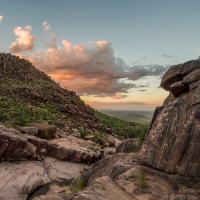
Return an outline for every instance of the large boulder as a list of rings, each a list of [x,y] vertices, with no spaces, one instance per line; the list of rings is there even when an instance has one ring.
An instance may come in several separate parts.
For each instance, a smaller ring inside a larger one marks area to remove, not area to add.
[[[0,163],[0,172],[1,170],[0,177],[1,182],[0,185],[0,199],[3,200],[23,200],[27,199],[28,194],[32,193],[35,189],[49,181],[42,163],[37,161],[23,161],[19,162],[4,162]]]
[[[142,141],[138,138],[130,138],[132,139],[127,139],[122,141],[116,149],[116,153],[118,153],[127,152],[125,153],[135,152],[139,150],[139,146],[141,142]]]
[[[164,75],[161,82],[161,87],[168,91],[170,90],[170,86],[175,83],[183,80],[183,76],[184,77],[191,72],[198,68],[200,68],[200,59],[196,60],[192,60],[182,64],[176,65],[173,66],[169,68],[169,69]]]
[[[66,185],[70,183],[70,181],[78,176],[80,171],[86,167],[87,165],[80,163],[75,163],[63,161],[61,161],[51,157],[45,157],[44,160],[44,166],[48,175],[48,176],[53,182],[60,183],[64,182]]]
[[[69,113],[70,114],[74,115],[80,112],[79,111],[79,110],[77,106],[75,105],[67,104],[63,106],[62,111],[65,112]]]
[[[36,148],[37,160],[43,160],[45,155],[46,155],[47,140],[36,137],[32,135],[24,134],[23,137],[27,139],[29,143],[33,144]]]
[[[200,107],[200,83],[199,78],[200,59],[195,61],[191,61],[177,66],[173,66],[167,71],[162,80],[161,86],[166,89],[174,88],[174,92],[176,92],[175,82],[178,81],[177,85],[183,84],[188,87],[188,93],[184,90],[180,93],[180,88],[177,88],[179,94],[174,99],[170,97],[165,101],[164,106],[157,115],[146,135],[140,153],[141,162],[146,165],[166,172],[176,174],[187,177],[196,178],[198,179],[200,175]]]
[[[137,199],[127,193],[114,182],[111,178],[107,176],[103,176],[103,177],[96,179],[91,186],[87,187],[87,189],[80,192],[72,199],[75,200],[96,200],[94,199],[103,200],[114,200],[118,199],[129,200],[137,200]]]
[[[1,143],[0,150],[0,155],[2,160],[6,161],[25,160],[29,159],[30,160],[37,160],[37,156],[36,147],[31,143],[19,132],[13,129],[9,129],[2,125],[0,125],[0,145]]]
[[[37,135],[38,131],[38,128],[36,127],[20,127],[20,131],[25,134],[29,134],[34,136]]]
[[[47,156],[48,156],[61,160],[63,160],[80,163],[80,162],[84,163],[89,164],[93,163],[100,159],[101,155],[100,151],[98,151],[98,147],[97,146],[94,142],[73,137],[74,136],[68,136],[68,138],[63,138],[59,139],[49,140],[47,144]]]
[[[52,139],[56,138],[56,134],[57,128],[55,125],[51,125],[46,123],[31,123],[30,126],[32,127],[36,127],[38,130],[38,132],[34,135],[40,138],[47,139]]]

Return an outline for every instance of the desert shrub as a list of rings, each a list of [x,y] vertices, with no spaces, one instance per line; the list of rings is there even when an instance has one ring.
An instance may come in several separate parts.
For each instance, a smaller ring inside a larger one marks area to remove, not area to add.
[[[81,190],[86,187],[86,183],[85,178],[79,178],[79,179],[75,181],[75,183],[70,185],[69,188],[69,190],[73,193],[75,193],[79,191],[80,190]]]
[[[103,139],[104,135],[103,133],[99,133],[95,132],[96,133],[93,133],[94,138],[93,136],[92,140],[97,143],[102,147],[100,148],[104,148],[104,143],[102,137]]]
[[[137,180],[142,190],[143,189],[147,188],[147,181],[146,174],[142,171],[141,170],[139,177],[138,176]]]
[[[146,133],[148,129],[147,127],[143,127],[140,132],[138,136],[138,137],[140,140],[140,142],[138,146],[138,152],[141,147],[145,137]]]
[[[86,139],[84,138],[89,134],[91,133],[86,129],[84,130],[80,130],[80,134],[82,139]]]

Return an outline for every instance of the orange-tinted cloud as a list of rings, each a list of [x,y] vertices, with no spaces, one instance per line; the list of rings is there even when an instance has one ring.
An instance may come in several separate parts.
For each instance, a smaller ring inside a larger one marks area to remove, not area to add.
[[[13,42],[10,46],[9,48],[11,53],[19,53],[21,52],[33,50],[34,46],[34,42],[35,38],[30,32],[32,29],[32,27],[30,26],[26,26],[23,30],[22,27],[18,27],[14,29],[14,32],[17,37],[16,42]]]
[[[55,35],[51,33],[51,39],[50,43],[45,43],[48,49],[45,51],[41,50],[26,57],[28,59],[38,68],[46,73],[59,82],[61,86],[66,87],[70,90],[73,90],[80,95],[93,95],[97,97],[110,97],[116,99],[121,99],[127,97],[130,89],[133,88],[140,88],[135,83],[131,82],[146,76],[158,76],[165,72],[166,67],[158,65],[138,66],[129,66],[120,58],[116,58],[114,55],[114,51],[110,43],[104,40],[98,41],[90,41],[89,45],[83,44],[75,46],[68,41],[63,39],[62,42],[63,47],[58,47],[56,43],[56,39]],[[42,23],[45,28],[48,25],[46,21]],[[126,82],[127,78],[132,81]],[[21,44],[20,41],[17,42]]]
[[[0,23],[2,21],[4,17],[1,15],[0,16]]]
[[[52,76],[53,79],[58,80],[63,87],[66,87],[71,90],[75,90],[78,94],[82,95],[86,94],[89,95],[93,95],[103,97],[109,96],[117,99],[126,97],[127,95],[120,93],[128,93],[128,90],[137,86],[132,83],[125,83],[119,80],[125,78],[129,75],[125,70],[127,66],[122,59],[114,57],[114,53],[110,43],[104,41],[90,42],[91,48],[87,48],[85,44],[75,46],[66,40],[62,40],[63,48],[58,47],[55,45],[49,44],[49,47],[47,51],[40,51],[33,55],[27,57],[31,62],[41,70]],[[55,37],[54,40],[55,43]]]

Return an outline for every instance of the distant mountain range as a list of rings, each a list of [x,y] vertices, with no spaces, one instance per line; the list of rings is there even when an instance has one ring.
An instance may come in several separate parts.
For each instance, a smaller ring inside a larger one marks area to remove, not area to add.
[[[136,122],[143,123],[150,123],[152,116],[154,111],[152,110],[131,110],[133,111],[129,110],[114,110],[104,109],[100,109],[102,110],[98,110],[103,113],[123,120]]]

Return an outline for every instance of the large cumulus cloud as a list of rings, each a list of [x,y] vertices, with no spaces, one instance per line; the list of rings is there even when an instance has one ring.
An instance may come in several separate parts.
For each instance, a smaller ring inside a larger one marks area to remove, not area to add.
[[[19,53],[21,52],[33,50],[34,46],[34,42],[35,38],[30,32],[32,29],[31,25],[27,26],[23,29],[22,27],[18,27],[14,29],[14,32],[17,37],[16,41],[11,44],[9,48],[12,54],[13,53]]]
[[[64,39],[62,41],[62,47],[57,47],[56,37],[51,32],[51,41],[44,44],[49,48],[45,51],[41,50],[26,56],[35,66],[49,75],[54,79],[60,82],[62,86],[75,91],[81,95],[92,95],[100,97],[111,97],[117,99],[128,97],[128,93],[131,88],[137,88],[141,87],[132,82],[147,76],[161,76],[166,70],[166,66],[154,65],[138,66],[140,65],[131,66],[127,65],[121,58],[116,58],[111,43],[103,40],[99,41],[91,41],[87,44],[74,45]],[[23,30],[21,27],[17,27],[14,31],[18,38],[10,47],[11,52],[16,53],[33,49],[34,45],[34,37],[30,33],[31,28],[26,27]],[[48,25],[46,21],[43,24],[44,29]],[[50,27],[45,29],[49,30]]]

